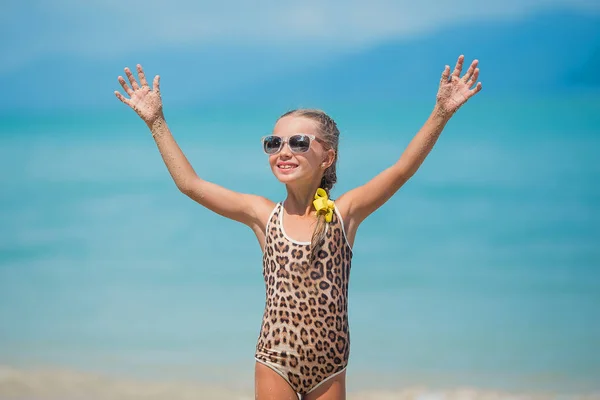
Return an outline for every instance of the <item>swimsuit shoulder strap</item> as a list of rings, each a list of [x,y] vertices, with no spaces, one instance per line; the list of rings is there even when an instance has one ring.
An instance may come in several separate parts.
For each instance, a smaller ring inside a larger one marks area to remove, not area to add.
[[[278,202],[273,209],[270,214],[265,229],[265,236],[268,236],[269,232],[269,228],[278,221],[278,217],[282,203]]]

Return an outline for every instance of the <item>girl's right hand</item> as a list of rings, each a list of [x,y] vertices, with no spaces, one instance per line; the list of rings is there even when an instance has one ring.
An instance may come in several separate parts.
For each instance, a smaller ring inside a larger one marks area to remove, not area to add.
[[[141,85],[140,87],[129,68],[124,69],[131,85],[130,87],[122,76],[119,76],[118,79],[125,92],[131,98],[127,98],[117,91],[115,91],[116,97],[124,103],[129,106],[150,126],[158,119],[163,118],[162,102],[160,94],[159,84],[160,76],[155,76],[153,83],[153,89],[150,88],[146,80],[142,67],[138,63],[137,69]]]

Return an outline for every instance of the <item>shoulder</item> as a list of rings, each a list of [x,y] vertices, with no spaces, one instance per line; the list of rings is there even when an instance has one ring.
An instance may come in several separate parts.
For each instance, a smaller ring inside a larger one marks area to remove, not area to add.
[[[348,218],[350,211],[351,206],[350,202],[350,198],[347,194],[347,193],[334,200],[335,207],[342,219],[345,220]]]

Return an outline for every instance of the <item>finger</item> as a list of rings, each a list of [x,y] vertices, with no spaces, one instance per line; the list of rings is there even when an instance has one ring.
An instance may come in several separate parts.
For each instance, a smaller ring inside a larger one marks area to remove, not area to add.
[[[131,97],[133,93],[132,89],[128,86],[125,80],[122,76],[119,76],[118,79],[119,82],[123,88],[125,92],[126,93]]]
[[[139,86],[137,82],[130,69],[126,67],[125,70],[125,72],[128,78],[132,88],[135,90],[139,89]]]
[[[160,94],[160,76],[158,75],[156,75],[153,81],[153,90],[159,94]]]
[[[480,69],[476,68],[473,73],[472,75],[467,82],[468,87],[470,88],[477,82],[479,75],[479,70]]]
[[[467,96],[467,100],[468,99],[472,97],[476,94],[481,91],[482,87],[482,86],[481,82],[478,82],[475,88],[471,90]]]
[[[139,64],[137,64],[137,70],[141,85],[143,86],[141,87],[148,87],[148,85],[142,66]]]
[[[129,100],[124,97],[120,92],[116,91],[114,93],[118,99],[124,103],[124,104],[129,105]]]
[[[441,78],[440,83],[448,82],[448,80],[450,73],[450,66],[448,65],[446,65],[442,74]]]
[[[459,77],[462,70],[462,68],[464,60],[464,55],[460,55],[458,59],[454,70],[452,76],[452,78],[456,77],[458,78]]]
[[[478,62],[478,60],[474,60],[471,64],[469,68],[465,74],[462,79],[463,79],[464,82],[468,82],[471,78],[477,66]]]

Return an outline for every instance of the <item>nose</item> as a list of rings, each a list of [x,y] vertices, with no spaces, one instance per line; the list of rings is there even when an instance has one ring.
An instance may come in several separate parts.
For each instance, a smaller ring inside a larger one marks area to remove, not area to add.
[[[282,146],[280,152],[280,156],[282,155],[287,157],[291,157],[292,154],[287,142],[288,141],[284,141],[282,144]]]

